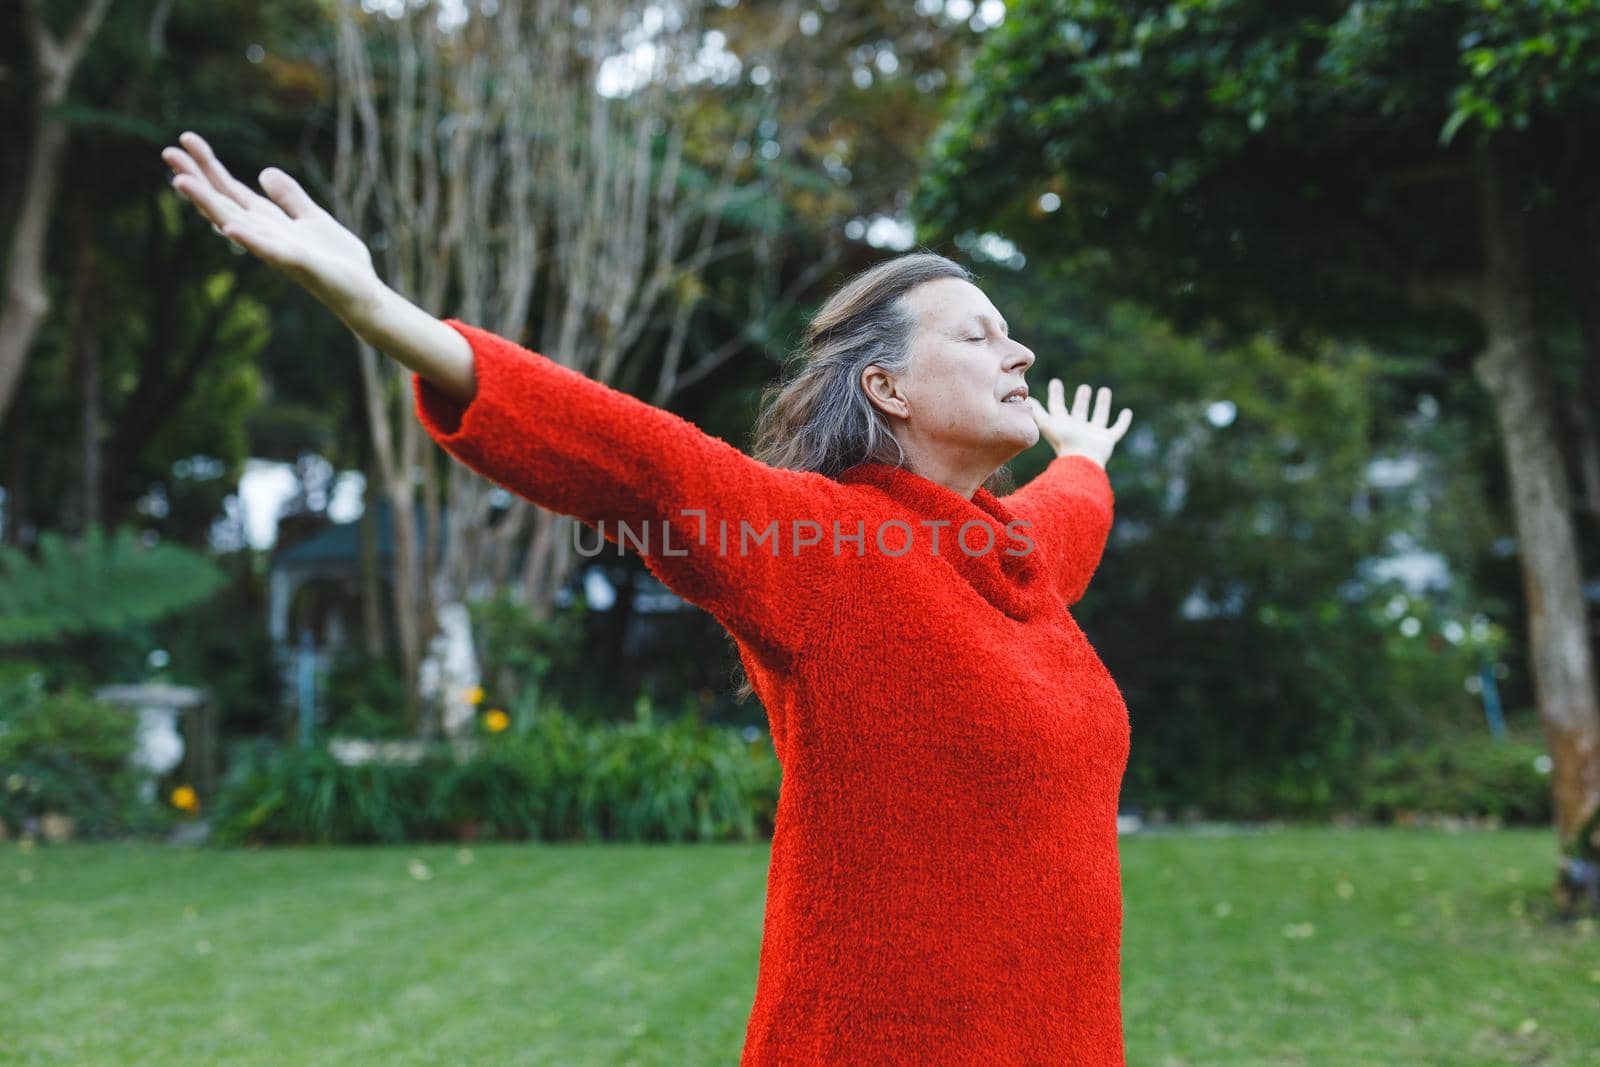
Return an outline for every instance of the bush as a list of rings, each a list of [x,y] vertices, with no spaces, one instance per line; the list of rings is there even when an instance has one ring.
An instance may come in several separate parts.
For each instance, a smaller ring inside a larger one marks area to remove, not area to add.
[[[213,834],[220,843],[396,843],[409,839],[424,807],[425,768],[378,763],[349,766],[341,764],[326,747],[246,748],[229,769],[213,807]]]
[[[345,644],[336,650],[329,668],[323,700],[328,712],[326,729],[328,733],[367,738],[400,738],[406,736],[404,719],[405,683],[392,658],[385,655],[371,656],[358,644]]]
[[[1511,737],[1499,742],[1488,736],[1472,734],[1428,745],[1377,753],[1365,766],[1360,797],[1361,813],[1380,821],[1389,821],[1404,812],[1441,813],[1463,816],[1494,816],[1508,823],[1548,825],[1553,819],[1550,777],[1538,769],[1538,761],[1546,755],[1544,743],[1531,737]]]
[[[569,708],[576,695],[560,682],[581,680],[586,673],[572,669],[581,661],[588,611],[585,600],[579,596],[569,606],[552,608],[549,618],[539,619],[507,590],[500,590],[493,596],[469,604],[485,684],[508,702],[538,701],[541,694],[567,701]]]
[[[1475,732],[1355,756],[1339,751],[1326,755],[1309,753],[1273,768],[1196,777],[1190,792],[1142,787],[1139,794],[1154,801],[1147,808],[1224,819],[1324,819],[1344,813],[1377,822],[1391,822],[1407,813],[1498,818],[1508,824],[1548,825],[1552,819],[1550,776],[1537,768],[1546,748],[1535,732],[1514,733],[1503,741]],[[1130,779],[1141,769],[1130,765]]]
[[[459,757],[440,750],[412,765],[375,762],[344,766],[324,747],[253,750],[235,760],[214,807],[216,841],[225,844],[292,842],[359,843],[457,839],[675,841],[757,840],[771,831],[781,774],[769,742],[685,718],[659,726],[645,710],[635,722],[587,726],[558,711],[544,710],[525,731],[482,735],[474,750]]]
[[[71,816],[77,836],[110,837],[129,829],[135,814],[138,773],[126,763],[136,744],[134,717],[71,688],[54,694],[46,692],[36,665],[13,662],[0,671],[0,817],[10,829],[22,826],[27,820],[52,813]]]

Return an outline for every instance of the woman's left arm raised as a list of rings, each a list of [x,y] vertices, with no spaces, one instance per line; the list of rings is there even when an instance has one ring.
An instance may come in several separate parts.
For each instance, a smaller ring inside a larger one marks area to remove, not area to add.
[[[1041,542],[1050,559],[1057,586],[1068,607],[1081,599],[1100,561],[1114,516],[1114,495],[1104,466],[1131,421],[1131,410],[1124,408],[1114,424],[1108,424],[1111,402],[1109,388],[1101,387],[1094,413],[1090,415],[1090,385],[1079,385],[1072,410],[1064,404],[1064,387],[1059,379],[1051,379],[1048,390],[1049,409],[1031,397],[1028,401],[1044,438],[1058,453],[1045,470],[1024,486],[1001,499],[1015,515],[1029,523],[1029,536]]]

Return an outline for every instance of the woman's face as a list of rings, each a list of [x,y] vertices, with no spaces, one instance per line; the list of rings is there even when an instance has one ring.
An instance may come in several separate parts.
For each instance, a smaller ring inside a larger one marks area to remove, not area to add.
[[[992,470],[1039,441],[1039,429],[1025,398],[1024,374],[1036,358],[1031,350],[1008,337],[1008,326],[980,288],[962,279],[942,278],[915,286],[904,298],[916,321],[908,369],[891,379],[868,372],[863,382],[879,407],[894,417],[895,432],[904,448],[934,458],[939,466],[960,464]]]

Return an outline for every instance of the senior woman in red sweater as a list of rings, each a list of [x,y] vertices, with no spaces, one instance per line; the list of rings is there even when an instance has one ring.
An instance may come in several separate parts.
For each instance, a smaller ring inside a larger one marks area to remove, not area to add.
[[[231,177],[197,134],[164,151],[178,189],[220,232],[303,285],[368,342],[412,370],[417,418],[450,455],[510,490],[636,548],[662,582],[713,614],[734,639],[748,684],[765,707],[783,777],[772,845],[759,968],[743,1064],[1123,1064],[1119,987],[1121,903],[1115,812],[1130,741],[1123,697],[1067,608],[1083,595],[1112,525],[1113,494],[1103,466],[1132,418],[1127,409],[1111,424],[1109,391],[1080,386],[1070,411],[1055,380],[1046,406],[1029,396],[1024,374],[1035,359],[960,265],[926,252],[887,260],[852,279],[825,302],[806,332],[797,371],[767,395],[754,458],[660,410],[479,327],[429,316],[380,282],[365,246],[277,168],[261,172],[263,196]],[[1044,435],[1058,455],[1029,485],[1003,496],[1006,463]]]

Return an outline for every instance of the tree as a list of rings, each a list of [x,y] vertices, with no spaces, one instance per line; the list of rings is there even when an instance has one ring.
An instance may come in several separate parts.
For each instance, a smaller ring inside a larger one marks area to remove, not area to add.
[[[131,522],[187,544],[202,547],[249,454],[294,457],[307,447],[329,452],[361,438],[350,431],[357,407],[346,399],[359,383],[351,363],[305,360],[302,353],[334,336],[320,307],[263,265],[229,252],[168,188],[155,154],[185,124],[216,130],[229,154],[281,159],[293,153],[303,129],[306,91],[302,70],[285,60],[279,45],[305,26],[314,0],[275,0],[270,4],[228,0],[174,7],[170,0],[125,0],[112,6],[72,84],[71,96],[45,116],[65,133],[41,284],[55,298],[35,334],[18,382],[19,398],[4,428],[5,541],[27,546],[38,529],[81,530],[91,525]],[[5,83],[16,88],[0,102],[8,126],[27,129],[44,89],[37,76]],[[21,70],[24,11],[0,14],[0,40],[12,46],[0,60]],[[33,161],[8,156],[0,177],[21,205]],[[27,217],[2,215],[19,238]],[[265,40],[261,63],[240,59]]]
[[[111,6],[111,0],[88,0],[64,36],[58,37],[39,8],[38,0],[24,2],[23,30],[32,47],[39,76],[39,91],[35,107],[36,136],[31,155],[22,200],[7,256],[5,297],[0,307],[0,422],[5,420],[38,329],[48,313],[50,302],[44,282],[44,263],[49,221],[59,182],[60,167],[67,145],[67,128],[53,112],[64,104],[79,65]]]
[[[1216,317],[1238,331],[1272,326],[1293,344],[1318,333],[1367,338],[1392,349],[1448,337],[1491,399],[1499,427],[1523,569],[1535,694],[1555,764],[1553,783],[1558,837],[1568,851],[1600,846],[1578,840],[1579,828],[1600,803],[1600,699],[1584,601],[1575,504],[1562,439],[1577,441],[1572,459],[1586,472],[1599,463],[1592,427],[1600,330],[1596,326],[1600,199],[1593,193],[1600,143],[1581,135],[1600,119],[1600,5],[1590,0],[1381,0],[1365,3],[1184,0],[1152,9],[1088,0],[1027,0],[1013,5],[975,64],[973,82],[932,147],[931,168],[914,208],[930,241],[968,226],[999,228],[1036,256],[1089,246],[1107,253],[1099,281],[1109,289],[1146,300],[1188,326]],[[1559,392],[1549,342],[1580,327],[1588,351]]]
[[[1364,346],[1327,341],[1309,359],[1263,334],[1229,344],[1213,330],[1186,337],[1132,302],[1106,302],[1082,284],[1075,264],[1033,259],[1023,268],[986,271],[979,282],[1038,357],[1029,379],[1108,382],[1139,417],[1111,464],[1118,518],[1092,591],[1073,611],[1120,684],[1134,718],[1135,744],[1121,794],[1136,810],[1174,812],[1195,808],[1221,818],[1315,817],[1360,809],[1362,767],[1373,754],[1459,732],[1485,720],[1479,700],[1462,686],[1484,655],[1500,654],[1499,630],[1485,616],[1487,585],[1470,572],[1494,539],[1493,516],[1449,505],[1460,493],[1473,494],[1487,403],[1465,383],[1431,372],[1427,359],[1387,357]],[[1389,574],[1390,557],[1411,548],[1450,560],[1450,590],[1410,588]],[[1015,461],[1020,482],[1047,463],[1051,449],[1041,444]],[[1377,485],[1368,472],[1379,457],[1399,461],[1410,473]]]
[[[692,111],[701,91],[689,73],[700,42],[700,5],[640,13],[621,3],[588,4],[580,15],[551,0],[504,4],[490,17],[468,9],[451,25],[443,8],[426,4],[391,18],[339,4],[335,74],[338,90],[336,157],[329,187],[333,213],[358,233],[368,233],[386,283],[419,302],[526,343],[601,382],[620,383],[648,352],[657,377],[647,399],[661,405],[764,335],[764,324],[793,305],[795,287],[750,307],[744,330],[712,349],[688,347],[690,321],[704,295],[702,275],[711,264],[750,246],[748,233],[723,234],[729,216],[759,212],[759,188],[735,188],[741,158],[726,152],[697,157],[687,143],[695,135],[713,143],[746,140],[763,115],[756,107],[706,116]],[[367,417],[381,482],[396,514],[410,514],[420,499],[425,520],[420,536],[408,522],[395,525],[396,614],[405,674],[418,679],[433,635],[466,625],[465,600],[475,586],[502,583],[519,554],[527,603],[537,612],[549,606],[573,559],[569,520],[514,498],[499,506],[492,486],[460,465],[442,462],[414,419],[408,371],[358,343]],[[462,678],[444,683],[447,723],[458,716]],[[435,724],[421,720],[415,691],[407,714],[412,726],[430,733]],[[717,119],[733,128],[707,131]]]

